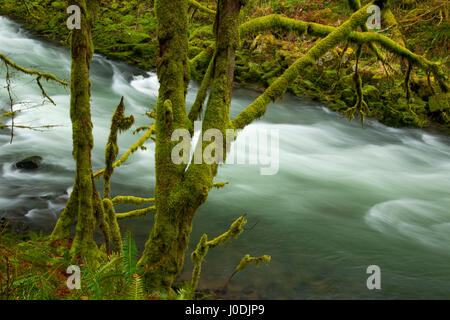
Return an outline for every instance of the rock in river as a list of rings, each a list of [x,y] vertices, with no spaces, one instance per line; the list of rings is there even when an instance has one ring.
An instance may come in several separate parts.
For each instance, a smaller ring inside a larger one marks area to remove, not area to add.
[[[16,168],[21,169],[30,170],[34,170],[40,168],[41,165],[43,160],[42,157],[38,156],[32,156],[18,162],[15,164]]]

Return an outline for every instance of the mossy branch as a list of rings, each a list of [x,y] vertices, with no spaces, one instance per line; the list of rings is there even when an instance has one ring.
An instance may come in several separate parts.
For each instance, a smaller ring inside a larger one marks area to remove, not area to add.
[[[7,65],[19,71],[28,75],[33,75],[37,76],[39,80],[44,79],[48,81],[54,81],[64,86],[70,85],[66,82],[59,79],[55,76],[52,74],[48,73],[44,73],[34,70],[27,69],[18,65],[9,59],[3,54],[0,53],[0,59]]]
[[[202,262],[207,253],[209,248],[214,248],[231,240],[237,237],[244,231],[243,226],[248,222],[243,215],[231,225],[229,230],[223,234],[210,241],[207,240],[207,235],[203,234],[195,250],[191,253],[191,258],[194,264],[191,283],[192,290],[196,290],[201,271]]]
[[[216,13],[217,12],[213,10],[206,7],[202,5],[198,2],[194,0],[189,0],[189,5],[194,7],[198,9],[200,11],[211,15],[215,15]]]
[[[119,252],[119,254],[122,250],[122,239],[120,231],[120,228],[118,224],[116,214],[112,201],[108,198],[104,199],[103,200],[103,204],[104,210],[109,226],[111,237],[112,243],[114,247],[114,251]]]
[[[353,43],[362,44],[369,44],[371,43],[378,44],[386,50],[391,52],[400,57],[404,58],[423,69],[432,73],[444,92],[448,92],[448,78],[442,70],[441,64],[428,60],[422,56],[415,54],[397,42],[379,33],[371,32],[358,32],[352,31],[346,38]],[[266,30],[279,30],[287,32],[294,32],[300,35],[306,34],[319,37],[325,37],[336,31],[336,27],[301,21],[280,16],[280,15],[272,14],[264,17],[256,18],[241,25],[240,29],[241,37],[249,37]],[[361,24],[366,20],[362,19]]]
[[[207,91],[211,83],[212,72],[214,65],[214,59],[215,55],[213,55],[211,59],[197,94],[196,99],[188,115],[189,120],[192,122],[198,119],[202,112],[203,106],[207,96]]]
[[[226,182],[217,182],[219,183],[215,183],[214,182],[213,187],[218,189],[222,188],[226,185],[230,183]]]
[[[356,12],[344,23],[340,27],[336,28],[331,27],[333,31],[320,41],[313,47],[301,58],[300,58],[293,64],[278,78],[273,83],[269,88],[235,118],[232,122],[233,126],[237,129],[241,129],[265,114],[268,104],[283,96],[290,84],[302,73],[304,69],[314,64],[321,56],[341,42],[346,40],[356,27],[362,24],[368,18],[367,9],[370,3]],[[273,20],[276,26],[287,22],[291,30],[294,25],[302,26],[303,29],[308,28],[308,23],[298,23],[291,19],[286,20],[278,16],[273,16],[270,18],[264,17],[262,22],[266,27]],[[328,27],[320,26],[321,30],[328,29]],[[255,24],[251,21],[243,25]]]
[[[114,162],[117,157],[119,148],[117,143],[118,133],[129,129],[133,125],[135,120],[132,115],[126,117],[124,113],[125,112],[124,97],[122,97],[120,102],[116,109],[111,121],[110,134],[106,145],[105,152],[105,170],[103,175],[104,187],[104,198],[110,198],[110,180],[114,171]]]
[[[128,218],[133,218],[142,217],[146,215],[147,215],[147,213],[156,211],[156,206],[152,206],[150,207],[136,210],[124,213],[116,213],[116,217],[118,220]]]
[[[206,47],[206,48],[197,54],[196,56],[189,60],[189,67],[191,75],[191,78],[201,78],[199,77],[195,77],[198,68],[205,66],[208,62],[210,62],[214,54],[214,49],[210,47]]]
[[[252,257],[248,254],[246,254],[242,259],[234,271],[228,279],[223,288],[215,295],[214,299],[217,299],[225,290],[234,276],[239,272],[244,270],[247,266],[251,264],[255,264],[257,266],[262,263],[267,264],[271,261],[271,256],[266,255],[259,257]]]
[[[267,255],[265,255],[261,257],[252,257],[248,254],[244,256],[244,257],[234,271],[239,272],[245,269],[248,265],[253,263],[254,264],[258,266],[261,263],[269,264],[271,257]]]
[[[373,42],[369,43],[369,47],[374,53],[378,60],[387,65],[392,69],[386,58],[379,50]],[[352,10],[355,11],[359,10],[361,8],[361,4],[360,0],[349,0],[349,3]],[[369,32],[369,30],[366,23],[364,22],[361,26],[361,30],[364,32]]]
[[[141,205],[145,203],[150,203],[155,201],[155,198],[143,198],[131,196],[118,196],[112,199],[112,203],[115,205],[124,204],[130,204]]]
[[[130,155],[136,151],[145,144],[145,142],[151,138],[155,131],[155,125],[153,124],[139,140],[131,146],[121,158],[113,164],[113,168],[119,167],[124,163],[126,162]],[[94,178],[96,178],[104,174],[105,170],[106,169],[102,169],[94,174]]]
[[[391,28],[393,39],[402,46],[405,47],[405,43],[404,38],[402,32],[401,32],[397,21],[394,15],[390,9],[386,8],[382,13],[382,18],[384,19],[386,26]]]

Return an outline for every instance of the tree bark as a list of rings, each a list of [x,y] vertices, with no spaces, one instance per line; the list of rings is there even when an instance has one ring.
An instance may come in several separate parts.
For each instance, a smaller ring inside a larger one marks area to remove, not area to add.
[[[157,0],[156,11],[158,21],[160,49],[160,62],[158,66],[158,74],[161,85],[158,98],[156,126],[156,182],[155,197],[157,210],[154,225],[142,257],[139,262],[139,267],[146,270],[146,289],[170,292],[173,281],[182,269],[192,227],[192,222],[196,211],[206,200],[209,191],[212,187],[217,165],[193,164],[186,170],[186,165],[174,165],[171,160],[171,152],[174,145],[170,140],[173,130],[179,128],[192,129],[192,123],[187,119],[184,99],[187,82],[188,67],[187,62],[187,1],[169,1]],[[212,87],[203,124],[203,132],[209,128],[215,128],[224,131],[229,124],[229,108],[231,100],[231,89],[233,80],[235,51],[239,42],[239,20],[240,0],[219,0],[215,26],[216,36],[216,52],[212,74]]]
[[[77,0],[72,0],[69,5],[77,5],[81,10],[81,29],[73,29],[71,37],[71,52],[72,56],[70,114],[72,125],[73,154],[76,164],[76,173],[74,186],[67,205],[62,213],[52,234],[52,239],[70,238],[74,222],[77,217],[75,235],[70,252],[72,257],[85,261],[95,258],[98,248],[93,239],[93,235],[96,225],[96,207],[98,196],[93,180],[92,169],[91,152],[93,145],[92,125],[90,107],[90,79],[89,74],[90,64],[94,51],[91,34],[91,30],[94,17],[94,11],[95,1]]]

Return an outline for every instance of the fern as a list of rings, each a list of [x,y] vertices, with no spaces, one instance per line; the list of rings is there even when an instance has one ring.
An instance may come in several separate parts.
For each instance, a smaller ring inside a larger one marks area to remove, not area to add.
[[[131,282],[129,286],[128,285],[127,295],[129,300],[145,300],[145,293],[143,284],[142,279],[142,277],[136,274],[134,274]]]
[[[116,292],[118,283],[118,282],[110,280],[116,278],[122,279],[124,273],[116,271],[120,256],[113,254],[110,260],[102,265],[93,272],[91,268],[87,268],[87,287],[93,300],[97,300],[104,299],[109,294]]]
[[[175,299],[178,300],[192,300],[194,296],[194,292],[191,287],[189,284],[187,288],[181,288],[176,291],[176,295]]]
[[[131,232],[127,231],[126,234],[123,245],[122,256],[123,266],[123,270],[128,283],[132,279],[136,271],[137,249],[133,238]]]

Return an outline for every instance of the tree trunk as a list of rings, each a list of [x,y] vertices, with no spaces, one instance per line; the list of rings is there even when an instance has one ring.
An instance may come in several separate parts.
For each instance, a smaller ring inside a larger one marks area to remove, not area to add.
[[[217,170],[217,165],[193,164],[186,171],[186,165],[174,165],[171,160],[171,153],[174,143],[169,140],[174,129],[181,128],[192,129],[192,123],[187,119],[185,104],[186,87],[188,82],[187,47],[187,0],[166,1],[160,0],[155,3],[159,29],[160,55],[158,69],[158,74],[161,84],[157,106],[156,135],[156,183],[155,196],[157,209],[154,226],[139,265],[142,270],[146,270],[146,289],[170,292],[172,283],[183,267],[185,254],[188,244],[195,212],[205,202]],[[209,128],[214,128],[224,131],[229,124],[229,109],[231,98],[231,88],[233,80],[235,51],[239,41],[239,20],[240,0],[219,0],[215,27],[217,40],[216,45],[217,54],[214,62],[211,95],[207,106],[203,128],[203,132]]]
[[[90,110],[90,79],[89,74],[90,64],[93,54],[93,47],[91,35],[93,12],[92,7],[95,1],[89,1],[89,7],[86,0],[74,0],[69,3],[81,8],[81,29],[73,29],[71,37],[71,52],[72,56],[70,115],[72,123],[73,154],[76,164],[76,175],[73,190],[67,205],[62,213],[52,234],[52,239],[70,238],[74,219],[78,218],[76,230],[71,249],[72,257],[87,259],[93,258],[97,253],[97,246],[92,238],[96,224],[95,213],[96,193],[92,173],[91,151],[93,146],[92,124]]]

